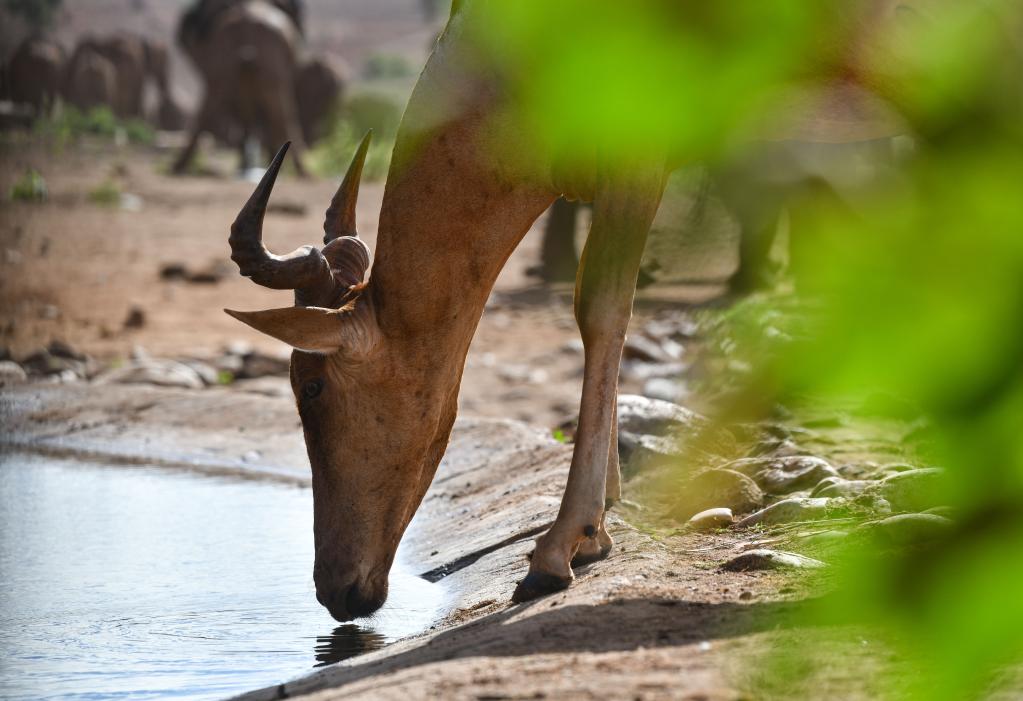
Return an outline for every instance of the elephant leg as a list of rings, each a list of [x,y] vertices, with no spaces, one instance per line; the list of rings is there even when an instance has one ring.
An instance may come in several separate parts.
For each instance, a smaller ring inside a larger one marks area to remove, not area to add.
[[[265,145],[267,152],[272,154],[286,141],[292,141],[291,153],[297,174],[301,177],[306,177],[308,173],[304,165],[304,146],[292,96],[295,90],[289,89],[264,94],[265,115],[266,121],[264,134],[267,141]]]
[[[613,545],[603,525],[611,450],[617,447],[612,443],[620,363],[646,237],[658,207],[665,183],[662,164],[652,167],[616,167],[613,174],[603,173],[598,182],[592,223],[577,277],[575,310],[585,349],[585,365],[579,424],[569,476],[559,513],[550,530],[538,539],[527,576],[517,587],[512,601],[523,601],[568,587],[573,577],[570,563],[587,540],[595,540],[597,551],[606,553]],[[593,544],[585,550],[592,554]]]
[[[213,97],[211,93],[207,92],[190,131],[188,140],[172,167],[172,172],[179,175],[185,173],[195,155],[200,137],[203,132],[211,130],[215,117],[221,108],[221,103]]]

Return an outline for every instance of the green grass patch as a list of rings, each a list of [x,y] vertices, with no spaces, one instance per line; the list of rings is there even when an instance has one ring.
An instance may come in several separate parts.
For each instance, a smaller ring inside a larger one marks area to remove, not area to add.
[[[45,180],[39,172],[31,168],[23,174],[11,187],[8,194],[10,200],[18,202],[42,202],[46,201],[48,194],[47,186]]]
[[[89,201],[95,204],[106,207],[113,207],[119,205],[121,198],[121,191],[119,186],[114,181],[107,179],[88,193]]]

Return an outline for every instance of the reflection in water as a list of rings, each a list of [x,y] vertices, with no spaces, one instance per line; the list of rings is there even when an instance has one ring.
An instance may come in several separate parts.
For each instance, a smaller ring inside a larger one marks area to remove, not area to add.
[[[316,666],[344,659],[427,629],[443,611],[444,590],[395,567],[391,574],[388,603],[370,619],[339,627],[316,601],[312,579],[312,504],[309,490],[277,484],[213,478],[160,470],[89,466],[71,462],[0,453],[0,699],[219,698],[285,681]]]
[[[342,661],[361,654],[379,649],[386,644],[387,639],[381,634],[350,623],[346,623],[336,627],[331,635],[318,637],[315,649],[317,662],[316,666],[320,667]]]

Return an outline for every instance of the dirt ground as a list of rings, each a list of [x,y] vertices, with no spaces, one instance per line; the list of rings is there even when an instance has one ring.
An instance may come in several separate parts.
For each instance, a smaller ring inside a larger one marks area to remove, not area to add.
[[[17,360],[57,339],[108,363],[127,356],[138,346],[157,357],[211,358],[232,342],[241,341],[269,353],[287,356],[288,348],[224,315],[223,308],[249,310],[290,304],[290,293],[262,288],[239,276],[229,257],[228,228],[254,185],[231,177],[170,177],[163,172],[172,154],[166,150],[88,143],[59,151],[38,144],[9,142],[0,164],[0,192],[6,192],[28,169],[36,169],[46,181],[49,197],[44,203],[0,202],[0,343]],[[543,287],[525,273],[538,262],[543,219],[539,219],[501,274],[470,351],[461,393],[461,410],[474,415],[521,419],[538,425],[557,426],[576,411],[581,383],[581,349],[572,311],[570,286]],[[337,184],[325,179],[302,180],[284,175],[277,186],[265,224],[265,244],[282,254],[322,238],[322,215]],[[662,299],[701,301],[721,293],[721,286],[705,284],[684,287],[654,287],[641,295],[634,324],[638,326],[657,315]],[[373,249],[384,185],[371,181],[361,187],[358,212],[359,233]],[[205,284],[163,279],[160,270],[175,264],[213,273],[217,281]],[[106,182],[115,183],[130,206],[96,204],[88,195]],[[210,160],[213,168],[230,175],[235,154],[223,152]],[[126,323],[133,310],[142,313],[142,325]],[[624,391],[635,391],[640,383],[626,378]]]
[[[618,508],[608,521],[617,545],[611,558],[576,570],[576,581],[569,590],[524,604],[511,605],[511,592],[528,567],[527,554],[556,511],[572,450],[541,429],[509,420],[460,418],[438,474],[403,545],[407,557],[426,577],[441,570],[450,601],[448,613],[426,633],[323,669],[302,678],[244,696],[251,701],[285,698],[588,699],[873,699],[880,691],[868,670],[893,665],[883,639],[847,621],[824,627],[802,623],[799,615],[822,585],[804,571],[725,572],[718,566],[736,554],[774,540],[758,531],[704,534],[641,530],[629,523],[645,519],[630,506]],[[201,391],[133,386],[36,383],[0,392],[0,413],[7,429],[0,448],[112,462],[137,462],[309,484],[308,466],[290,399],[253,394],[229,387]],[[776,664],[789,646],[813,644],[825,640],[795,678],[776,677]],[[254,435],[262,449],[252,456]]]

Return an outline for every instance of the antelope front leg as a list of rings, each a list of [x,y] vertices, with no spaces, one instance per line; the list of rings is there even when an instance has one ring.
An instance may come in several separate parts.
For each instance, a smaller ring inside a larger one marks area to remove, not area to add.
[[[572,559],[579,555],[576,565],[606,556],[613,544],[603,525],[605,502],[619,495],[615,421],[618,374],[625,335],[631,315],[635,288],[645,240],[663,191],[663,169],[660,165],[624,172],[619,168],[613,177],[601,177],[595,198],[593,221],[577,277],[575,310],[585,349],[585,368],[578,430],[568,481],[559,512],[552,529],[538,539],[527,576],[517,587],[512,601],[523,601],[566,588],[572,582]]]

